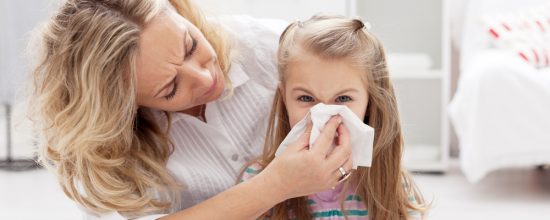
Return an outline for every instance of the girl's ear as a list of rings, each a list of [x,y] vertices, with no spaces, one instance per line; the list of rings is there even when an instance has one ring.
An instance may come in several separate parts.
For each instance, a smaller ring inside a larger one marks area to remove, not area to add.
[[[277,89],[281,98],[282,98],[283,102],[284,103],[286,104],[285,90],[283,85],[280,82],[278,85],[278,89]]]

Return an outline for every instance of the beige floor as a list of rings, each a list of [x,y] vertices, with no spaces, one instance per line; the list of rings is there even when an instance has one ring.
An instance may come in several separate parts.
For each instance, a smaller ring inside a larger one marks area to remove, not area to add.
[[[428,219],[443,220],[455,220],[494,219],[499,220],[510,219],[550,219],[550,171],[541,172],[534,169],[515,169],[499,171],[491,174],[476,185],[469,184],[459,170],[455,161],[447,173],[443,175],[415,174],[415,179],[428,199],[433,201],[433,208]],[[44,170],[37,170],[19,173],[0,171],[0,219],[16,220],[53,219],[80,219],[80,214],[74,204],[63,196],[53,177]]]
[[[446,220],[473,219],[501,220],[506,219],[527,219],[531,220],[538,219],[550,220],[550,171],[540,171],[533,168],[510,169],[493,172],[476,184],[469,183],[458,168],[458,163],[453,162],[451,168],[446,174],[441,176],[419,175],[415,175],[415,179],[425,195],[428,199],[433,201],[433,208],[428,219]]]

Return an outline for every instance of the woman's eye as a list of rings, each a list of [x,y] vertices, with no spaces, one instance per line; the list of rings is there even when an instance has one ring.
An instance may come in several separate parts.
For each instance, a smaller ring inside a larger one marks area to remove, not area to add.
[[[176,82],[174,82],[174,85],[172,90],[169,94],[164,97],[167,101],[169,101],[176,95],[178,88],[178,83]]]
[[[193,55],[197,48],[197,43],[196,39],[191,37],[191,36],[188,36],[192,39],[191,43],[191,47],[186,53],[185,58],[186,60],[190,58]]]
[[[342,103],[352,101],[351,97],[347,96],[339,96],[335,101],[338,103]]]
[[[296,100],[303,102],[313,102],[313,97],[304,95],[297,98],[299,99]]]

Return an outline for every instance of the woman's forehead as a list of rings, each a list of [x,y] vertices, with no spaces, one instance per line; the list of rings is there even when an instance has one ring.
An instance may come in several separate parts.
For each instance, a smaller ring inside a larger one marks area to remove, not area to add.
[[[140,37],[140,51],[139,56],[145,61],[152,61],[160,59],[170,63],[180,63],[181,59],[184,55],[184,42],[185,34],[187,31],[187,27],[183,24],[176,22],[175,19],[170,16],[159,15],[150,21],[143,30]]]

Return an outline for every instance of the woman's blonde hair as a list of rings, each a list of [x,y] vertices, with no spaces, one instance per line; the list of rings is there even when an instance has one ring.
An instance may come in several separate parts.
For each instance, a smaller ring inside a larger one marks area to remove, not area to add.
[[[66,0],[41,31],[39,37],[40,50],[37,64],[33,72],[33,89],[31,99],[30,115],[41,135],[39,157],[42,164],[54,170],[66,195],[86,208],[97,213],[116,211],[132,216],[141,213],[165,211],[171,206],[171,193],[181,188],[166,168],[167,159],[173,150],[167,134],[167,127],[161,127],[150,113],[136,104],[136,59],[141,31],[149,21],[166,10],[171,4],[176,11],[200,29],[217,53],[222,70],[226,75],[229,68],[229,47],[218,27],[207,22],[196,6],[186,0]]]
[[[287,27],[281,36],[278,52],[278,67],[280,82],[284,85],[286,71],[289,65],[300,65],[296,58],[302,53],[306,52],[317,55],[325,59],[349,59],[365,69],[364,80],[367,85],[369,100],[365,115],[364,122],[375,129],[375,135],[372,166],[368,168],[360,167],[352,174],[351,181],[346,182],[344,193],[352,181],[357,184],[356,192],[364,202],[368,210],[369,219],[395,219],[408,218],[408,211],[412,210],[424,212],[426,208],[421,195],[411,179],[401,165],[401,160],[403,148],[403,141],[397,105],[393,87],[390,81],[383,47],[377,38],[367,31],[364,24],[360,19],[351,19],[335,16],[315,16],[304,22],[297,21]],[[291,129],[287,112],[281,91],[277,91],[273,103],[273,108],[270,115],[263,155],[256,161],[264,168],[274,159],[276,150]],[[311,213],[308,209],[307,197],[299,197],[284,201],[273,208],[271,214],[273,219],[289,219],[290,213],[298,219],[312,219]],[[410,194],[415,196],[416,202],[411,201]],[[343,196],[340,202],[343,211]]]

